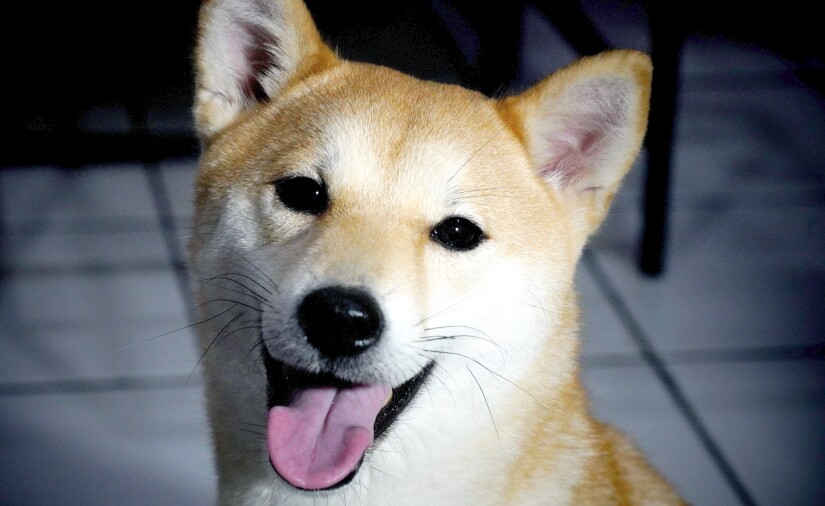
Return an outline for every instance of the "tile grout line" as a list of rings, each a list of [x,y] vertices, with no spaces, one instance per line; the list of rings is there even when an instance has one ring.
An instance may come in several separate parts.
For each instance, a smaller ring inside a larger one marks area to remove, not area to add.
[[[692,349],[680,350],[659,354],[666,363],[673,365],[706,364],[722,364],[767,362],[771,363],[782,362],[820,361],[825,359],[825,343],[807,345],[769,346],[748,346],[731,349]],[[638,353],[610,352],[603,352],[588,355],[583,357],[583,364],[594,367],[631,367],[645,364],[643,359]]]
[[[107,276],[124,272],[137,273],[156,272],[168,269],[168,261],[158,261],[148,260],[122,264],[106,263],[72,263],[64,265],[40,266],[20,266],[10,267],[0,264],[0,278],[34,278],[57,277],[92,276]]]
[[[194,317],[195,309],[190,294],[190,283],[182,249],[176,234],[176,227],[168,194],[162,180],[157,162],[145,162],[143,166],[150,189],[166,246],[170,263],[175,273],[180,294],[187,309],[187,316],[191,321]]]
[[[601,266],[591,250],[586,250],[582,257],[582,262],[588,269],[626,329],[638,348],[644,362],[649,366],[666,389],[670,397],[712,458],[741,503],[746,506],[756,505],[755,501],[721,449],[714,439],[663,360],[656,351],[635,317]]]
[[[71,394],[98,393],[129,391],[179,390],[198,387],[200,382],[192,381],[187,382],[189,375],[164,375],[166,376],[143,377],[122,377],[91,379],[69,379],[37,381],[28,381],[0,384],[0,398],[21,396],[42,395]]]
[[[143,165],[151,191],[169,255],[169,260],[173,268],[184,304],[189,322],[197,321],[196,308],[192,298],[191,286],[186,262],[183,250],[178,239],[176,225],[168,192],[162,178],[157,161],[146,161]],[[188,386],[193,375],[200,364],[200,359],[184,380],[184,387]]]
[[[74,217],[58,223],[59,229],[43,233],[42,224],[35,219],[15,220],[10,222],[0,219],[0,226],[4,227],[4,234],[17,237],[40,236],[47,235],[60,237],[68,235],[97,234],[137,233],[146,232],[153,232],[157,230],[157,221],[155,217]]]

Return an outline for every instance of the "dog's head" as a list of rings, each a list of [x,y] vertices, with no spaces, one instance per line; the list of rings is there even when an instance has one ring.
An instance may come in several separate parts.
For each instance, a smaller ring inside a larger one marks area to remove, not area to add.
[[[549,386],[528,387],[517,379],[539,366],[549,375],[538,383],[551,384],[574,368],[572,338],[559,330],[573,325],[572,276],[585,240],[603,218],[615,190],[638,151],[645,128],[651,68],[647,57],[637,52],[614,52],[577,62],[517,96],[494,100],[459,87],[420,81],[389,69],[340,60],[321,40],[301,0],[211,0],[202,9],[197,64],[196,122],[204,147],[198,180],[191,262],[204,319],[203,343],[212,418],[222,479],[236,472],[277,481],[275,472],[297,489],[326,489],[346,483],[392,423],[417,425],[406,409],[425,383],[433,406],[446,395],[456,407],[431,416],[450,418],[465,409],[452,391],[468,384],[474,393],[468,403],[508,402],[505,397],[538,396]]]

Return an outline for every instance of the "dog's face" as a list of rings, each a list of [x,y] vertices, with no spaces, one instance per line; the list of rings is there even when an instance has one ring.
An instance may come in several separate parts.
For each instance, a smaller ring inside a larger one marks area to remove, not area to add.
[[[575,344],[560,329],[572,325],[572,275],[584,241],[602,219],[618,182],[636,154],[644,128],[650,68],[644,56],[628,52],[602,56],[571,67],[520,96],[497,101],[458,87],[423,82],[384,68],[339,61],[321,42],[300,2],[214,0],[203,9],[199,58],[198,126],[204,140],[191,262],[207,330],[202,333],[211,411],[222,482],[289,483],[289,494],[340,487],[356,476],[364,460],[388,458],[375,451],[379,445],[392,446],[390,431],[417,431],[420,438],[454,436],[491,420],[467,420],[481,402],[507,404],[513,396],[543,397],[573,371]],[[454,396],[468,388],[475,393],[468,402]],[[547,374],[539,381],[525,377],[540,368]],[[451,398],[452,409],[439,412],[443,400]]]

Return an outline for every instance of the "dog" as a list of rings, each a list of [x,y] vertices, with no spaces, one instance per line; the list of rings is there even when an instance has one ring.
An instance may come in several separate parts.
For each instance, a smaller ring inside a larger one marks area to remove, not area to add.
[[[591,418],[577,363],[579,345],[574,270],[587,239],[599,225],[622,178],[638,154],[646,126],[652,68],[646,54],[617,50],[577,61],[518,95],[493,99],[457,86],[423,81],[387,68],[342,60],[323,42],[302,0],[208,0],[201,8],[196,58],[195,122],[203,147],[196,184],[194,228],[189,250],[195,300],[203,317],[198,326],[221,505],[422,505],[681,504],[680,498],[621,433]]]

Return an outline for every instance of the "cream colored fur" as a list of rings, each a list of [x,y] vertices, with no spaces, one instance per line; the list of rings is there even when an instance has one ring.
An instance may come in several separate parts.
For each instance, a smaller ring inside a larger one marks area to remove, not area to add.
[[[645,130],[651,70],[647,56],[634,51],[617,51],[586,59],[556,73],[523,94],[496,101],[459,87],[421,81],[385,68],[340,60],[323,44],[301,0],[211,0],[202,6],[195,119],[203,140],[190,263],[203,322],[199,326],[222,505],[336,505],[679,504],[679,498],[620,433],[591,419],[578,371],[578,311],[572,276],[585,241],[603,219],[618,184],[638,152]],[[262,372],[260,346],[281,361],[300,363],[303,349],[293,313],[302,295],[311,289],[329,284],[360,285],[375,295],[386,317],[380,355],[363,364],[364,376],[396,386],[418,373],[429,360],[436,363],[432,376],[382,440],[370,450],[353,482],[336,490],[309,493],[292,487],[274,473],[266,450],[266,380]],[[319,217],[290,211],[277,200],[272,183],[287,174],[323,179],[331,193],[330,209]],[[472,252],[449,252],[429,238],[431,227],[452,214],[471,218],[489,238]],[[449,333],[454,339],[428,340]]]

